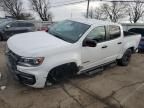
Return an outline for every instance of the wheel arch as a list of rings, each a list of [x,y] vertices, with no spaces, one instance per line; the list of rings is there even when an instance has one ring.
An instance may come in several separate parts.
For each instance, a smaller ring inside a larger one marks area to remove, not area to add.
[[[135,51],[135,47],[134,46],[127,49],[130,49],[132,52],[133,54]]]
[[[76,62],[69,62],[67,63],[61,64],[54,67],[50,69],[50,70],[47,76],[55,69],[62,67],[74,67],[77,72],[79,71],[79,67]]]
[[[57,81],[61,81],[63,79],[68,78],[76,74],[79,70],[79,68],[75,62],[72,62],[68,63],[62,64],[52,68],[48,73],[47,75],[46,82],[47,84],[47,81],[52,83],[56,83]]]

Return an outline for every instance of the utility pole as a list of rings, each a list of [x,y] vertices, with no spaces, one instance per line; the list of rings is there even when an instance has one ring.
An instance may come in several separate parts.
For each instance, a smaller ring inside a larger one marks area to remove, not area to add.
[[[87,16],[86,16],[88,19],[89,15],[89,8],[90,0],[88,0],[87,7]]]
[[[73,17],[72,10],[71,12],[71,19]]]

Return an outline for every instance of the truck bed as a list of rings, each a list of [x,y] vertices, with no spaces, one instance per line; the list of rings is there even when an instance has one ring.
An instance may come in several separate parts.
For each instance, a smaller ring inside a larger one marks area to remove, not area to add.
[[[123,32],[124,36],[124,37],[133,36],[139,35],[139,34],[131,32],[125,31]]]
[[[130,32],[128,32],[124,31],[124,48],[123,49],[128,47],[126,46],[132,46],[130,47],[134,48],[135,51],[138,47],[141,37],[141,35],[139,34],[134,33]],[[124,52],[123,51],[123,53],[124,53]]]

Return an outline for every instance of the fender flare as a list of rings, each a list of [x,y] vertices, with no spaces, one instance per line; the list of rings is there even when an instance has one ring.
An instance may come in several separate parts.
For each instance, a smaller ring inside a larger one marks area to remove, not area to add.
[[[46,59],[44,64],[46,65],[43,67],[47,67],[44,69],[48,72],[47,73],[46,72],[44,76],[47,77],[50,71],[56,67],[66,64],[74,63],[77,67],[78,69],[81,65],[81,58],[79,54],[74,53],[72,54],[67,54],[63,55],[59,54],[61,55],[56,55],[49,58],[47,58],[47,61]]]

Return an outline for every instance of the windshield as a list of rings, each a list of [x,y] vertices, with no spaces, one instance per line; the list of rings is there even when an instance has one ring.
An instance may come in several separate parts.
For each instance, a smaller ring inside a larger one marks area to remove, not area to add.
[[[90,28],[90,25],[85,24],[73,21],[68,20],[64,20],[66,21],[63,21],[54,25],[50,28],[49,33],[56,37],[57,37],[65,41],[72,43],[74,43],[79,40],[82,35]]]

